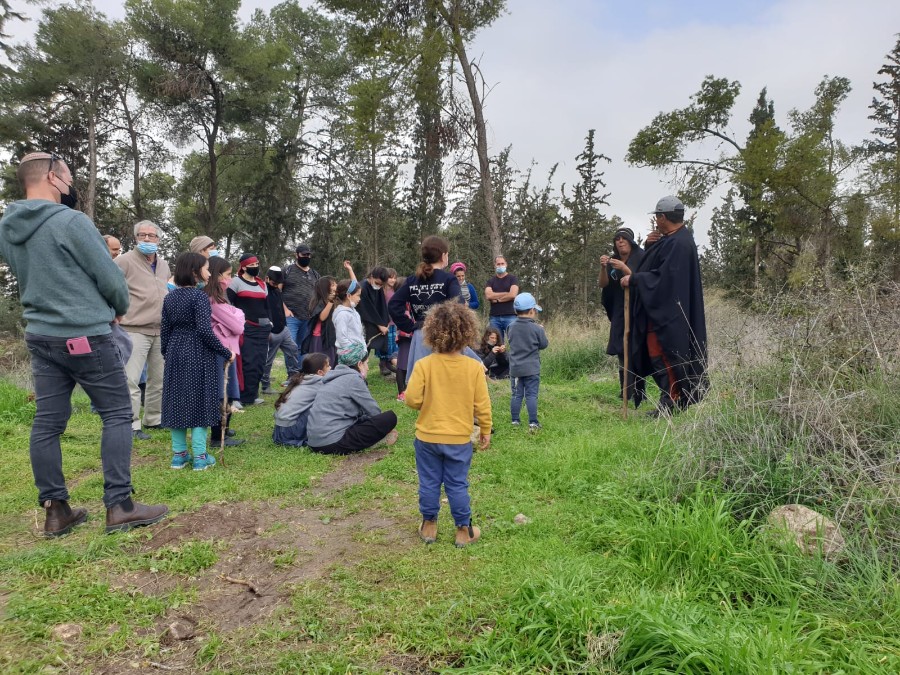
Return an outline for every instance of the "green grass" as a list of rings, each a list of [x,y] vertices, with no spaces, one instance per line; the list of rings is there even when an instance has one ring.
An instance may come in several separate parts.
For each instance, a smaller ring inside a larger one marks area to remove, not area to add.
[[[667,479],[666,470],[683,452],[666,426],[635,415],[622,422],[614,367],[596,359],[603,346],[598,336],[546,352],[540,402],[541,432],[533,435],[509,425],[508,386],[492,386],[496,432],[490,450],[475,455],[470,477],[475,522],[483,528],[483,541],[462,551],[453,548],[449,512],[442,511],[438,544],[425,547],[413,535],[418,522],[412,430],[416,415],[392,399],[396,390],[373,373],[369,383],[381,406],[399,412],[401,439],[384,459],[368,468],[365,482],[328,496],[312,497],[312,479],[333,470],[341,460],[275,446],[271,441],[271,404],[235,416],[234,425],[249,443],[226,452],[226,467],[198,474],[168,470],[168,434],[154,431],[152,441],[135,446],[134,481],[141,501],[169,503],[175,514],[194,511],[209,502],[323,509],[321,524],[328,528],[350,514],[377,512],[398,520],[407,532],[388,546],[379,531],[356,532],[353,558],[333,561],[322,576],[298,578],[284,589],[284,601],[267,620],[226,630],[216,626],[216,616],[200,616],[202,636],[176,661],[189,671],[230,673],[395,672],[417,668],[467,672],[891,673],[900,670],[900,589],[895,570],[852,539],[848,554],[835,562],[805,557],[765,535],[755,518],[735,519],[735,497],[711,483],[687,494]],[[193,581],[230,556],[229,543],[190,535],[152,551],[145,547],[153,529],[116,536],[103,535],[97,421],[80,393],[62,446],[74,502],[88,506],[94,518],[68,538],[47,542],[33,536],[38,513],[27,454],[30,413],[24,393],[0,384],[0,643],[0,671],[35,672],[64,663],[76,671],[98,670],[105,659],[169,661],[155,622],[170,614],[191,611],[204,592]],[[293,543],[265,549],[265,558],[277,571],[292,571],[314,554],[299,531]],[[50,638],[52,625],[79,622],[85,633],[71,645]],[[136,573],[172,581],[155,591],[113,581]],[[293,533],[290,524],[277,522],[258,534],[259,545]],[[531,522],[516,526],[515,514],[524,513]]]

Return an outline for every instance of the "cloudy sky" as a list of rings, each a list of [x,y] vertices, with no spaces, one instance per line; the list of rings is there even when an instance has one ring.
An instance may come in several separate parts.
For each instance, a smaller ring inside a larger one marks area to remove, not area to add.
[[[605,172],[611,210],[639,232],[648,229],[647,215],[659,197],[672,191],[662,175],[650,170],[629,167],[623,159],[630,139],[658,113],[684,106],[707,74],[740,81],[742,87],[731,129],[742,140],[749,129],[746,120],[762,87],[768,87],[780,123],[785,127],[787,111],[812,105],[814,89],[824,75],[848,77],[854,87],[838,118],[837,135],[848,144],[861,141],[873,127],[867,117],[877,71],[900,34],[900,0],[683,0],[678,3],[660,0],[508,0],[508,13],[478,36],[469,55],[479,63],[491,90],[486,105],[492,154],[511,144],[513,162],[523,171],[535,160],[535,177],[541,181],[554,163],[560,164],[556,179],[570,184],[576,180],[574,157],[582,150],[588,128],[596,129],[596,149],[612,159]],[[122,2],[96,0],[95,6],[112,18],[123,16]],[[248,17],[254,8],[270,8],[277,1],[245,1],[241,15]],[[698,239],[704,242],[709,209],[702,209],[697,220]],[[30,29],[20,24],[9,27],[16,36],[28,36]],[[34,15],[37,8],[29,5],[25,11]]]

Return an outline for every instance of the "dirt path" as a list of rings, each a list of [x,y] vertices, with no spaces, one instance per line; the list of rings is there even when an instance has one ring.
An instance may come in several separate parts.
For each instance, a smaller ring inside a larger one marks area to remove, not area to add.
[[[341,508],[312,508],[274,503],[240,503],[232,504],[208,504],[195,511],[178,515],[152,530],[152,536],[142,547],[143,553],[175,548],[188,541],[213,541],[218,551],[218,562],[185,583],[185,577],[141,571],[111,578],[111,587],[153,595],[168,592],[179,586],[197,589],[198,602],[172,611],[158,620],[153,632],[160,637],[161,651],[155,661],[168,667],[190,669],[204,633],[212,632],[221,635],[267,621],[277,609],[289,605],[292,591],[297,585],[324,578],[337,566],[353,565],[389,548],[412,546],[418,542],[413,529],[376,509],[349,512]],[[323,476],[307,495],[326,499],[365,481],[367,468],[384,457],[387,449],[346,457],[334,470]],[[96,664],[98,673],[136,672],[134,665],[147,665],[130,654]],[[194,636],[181,641],[171,634],[170,625],[178,623]]]

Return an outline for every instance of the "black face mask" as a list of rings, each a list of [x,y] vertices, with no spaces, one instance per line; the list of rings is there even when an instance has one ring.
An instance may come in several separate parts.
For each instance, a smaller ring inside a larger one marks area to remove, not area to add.
[[[302,267],[306,267],[310,266],[311,258],[307,256],[305,257],[299,257],[298,255],[297,262],[298,260],[298,265]]]
[[[73,209],[76,207],[78,199],[77,191],[74,184],[68,184],[68,193],[63,193],[57,187],[56,189],[60,192],[61,198],[61,204],[69,208]]]
[[[257,266],[255,267],[249,267],[245,268],[245,274],[254,278],[258,277],[259,271],[259,267]]]

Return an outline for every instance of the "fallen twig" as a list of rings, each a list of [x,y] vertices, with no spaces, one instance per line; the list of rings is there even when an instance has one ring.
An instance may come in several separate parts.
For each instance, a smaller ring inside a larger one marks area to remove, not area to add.
[[[227,575],[221,574],[220,578],[226,581],[234,584],[246,586],[250,591],[256,595],[260,595],[260,594],[256,586],[252,583],[246,580],[232,577]]]

